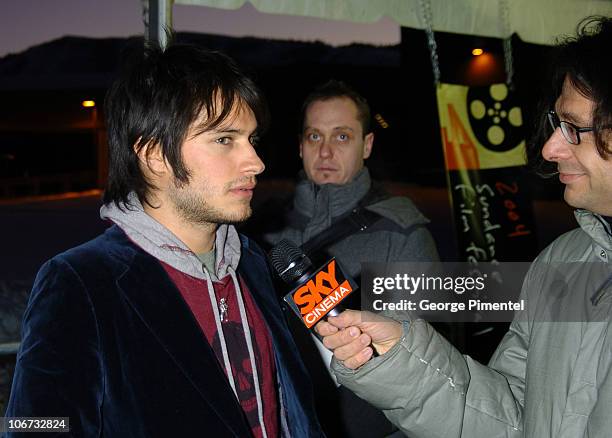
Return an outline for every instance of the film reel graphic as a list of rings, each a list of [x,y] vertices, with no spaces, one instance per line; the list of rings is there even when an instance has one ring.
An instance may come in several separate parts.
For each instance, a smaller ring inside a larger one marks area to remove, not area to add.
[[[523,123],[521,110],[512,93],[510,93],[506,84],[495,84],[488,87],[470,87],[467,96],[467,111],[471,128],[477,140],[483,147],[496,152],[503,152],[511,150],[518,146],[524,138],[522,127]]]

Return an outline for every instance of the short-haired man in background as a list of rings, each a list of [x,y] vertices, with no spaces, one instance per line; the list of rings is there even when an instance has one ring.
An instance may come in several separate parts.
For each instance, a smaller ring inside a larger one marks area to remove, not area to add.
[[[108,92],[105,108],[109,134],[110,172],[100,217],[114,224],[101,236],[51,259],[39,271],[27,308],[7,416],[69,417],[72,436],[136,437],[245,436],[320,436],[307,375],[285,322],[272,285],[264,254],[231,224],[247,220],[256,177],[265,169],[255,150],[258,133],[266,117],[265,102],[256,87],[227,56],[192,46],[172,45],[164,51],[152,47],[132,61]]]
[[[475,438],[502,437],[609,437],[612,429],[612,329],[612,121],[612,59],[608,54],[612,45],[612,19],[600,17],[583,22],[577,37],[568,39],[556,48],[550,92],[546,99],[540,129],[547,131],[547,140],[541,149],[541,155],[554,169],[565,189],[564,196],[567,203],[576,208],[575,215],[580,227],[559,237],[538,256],[523,284],[522,295],[527,309],[517,312],[507,333],[487,366],[462,355],[427,323],[420,319],[398,322],[381,316],[349,311],[316,326],[327,347],[334,349],[334,370],[339,381],[379,408],[408,435],[415,438],[437,436]],[[380,356],[372,358],[373,350],[370,341]]]
[[[311,259],[323,262],[329,257],[334,256],[350,276],[358,281],[363,262],[409,261],[424,262],[437,260],[438,256],[434,241],[426,227],[428,221],[408,198],[388,195],[378,184],[373,183],[364,162],[372,152],[375,137],[371,129],[370,107],[363,97],[342,81],[331,80],[314,89],[303,102],[299,152],[304,166],[294,194],[292,207],[288,213],[282,230],[265,234],[267,244],[274,244],[284,238],[306,248]],[[322,366],[318,352],[310,355],[305,352],[308,366],[314,376],[315,388],[320,418],[328,434],[340,434],[350,437],[370,437],[385,436],[394,430],[381,413],[357,398],[351,392],[322,381],[329,378],[327,370],[317,373],[316,368]],[[298,342],[305,350],[312,343],[310,337],[302,337]],[[329,352],[321,351],[326,368],[331,358]],[[349,306],[359,308],[358,301],[350,300]],[[353,224],[360,224],[353,229]]]

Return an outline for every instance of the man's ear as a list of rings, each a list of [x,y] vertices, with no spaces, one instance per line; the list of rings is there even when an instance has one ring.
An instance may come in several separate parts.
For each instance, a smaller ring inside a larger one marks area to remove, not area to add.
[[[302,160],[303,158],[303,144],[301,138],[299,140],[299,155]]]
[[[154,175],[161,175],[168,171],[168,165],[162,154],[160,144],[151,140],[143,145],[140,137],[133,146],[134,151],[138,157],[142,170],[146,169]]]
[[[375,133],[371,132],[364,137],[364,144],[363,159],[368,159],[371,154],[374,138],[374,134]]]

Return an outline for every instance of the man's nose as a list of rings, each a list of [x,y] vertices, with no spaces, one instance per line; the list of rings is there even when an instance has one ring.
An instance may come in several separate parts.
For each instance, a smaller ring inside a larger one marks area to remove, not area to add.
[[[263,162],[258,155],[254,147],[249,144],[248,150],[243,162],[243,171],[246,173],[256,175],[260,174],[264,171],[265,167]]]
[[[329,140],[325,139],[321,144],[321,145],[319,149],[319,155],[323,158],[329,158],[333,156],[333,147],[330,143]]]
[[[572,153],[572,146],[564,137],[559,127],[557,127],[542,148],[542,155],[545,160],[553,162],[561,161],[569,158]]]

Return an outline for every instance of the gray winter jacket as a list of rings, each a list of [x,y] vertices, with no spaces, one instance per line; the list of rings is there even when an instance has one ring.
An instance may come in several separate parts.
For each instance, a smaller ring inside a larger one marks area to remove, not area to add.
[[[611,272],[612,240],[609,224],[600,217],[586,211],[576,211],[576,217],[581,227],[558,238],[536,259],[523,284],[522,297],[527,300],[526,310],[516,314],[510,328],[486,367],[457,351],[424,320],[404,322],[404,336],[400,342],[384,355],[374,358],[356,371],[351,371],[335,361],[332,365],[339,381],[358,395],[384,411],[388,418],[411,437],[464,437],[468,438],[515,437],[551,438],[612,437],[612,348],[611,311],[612,299]]]

